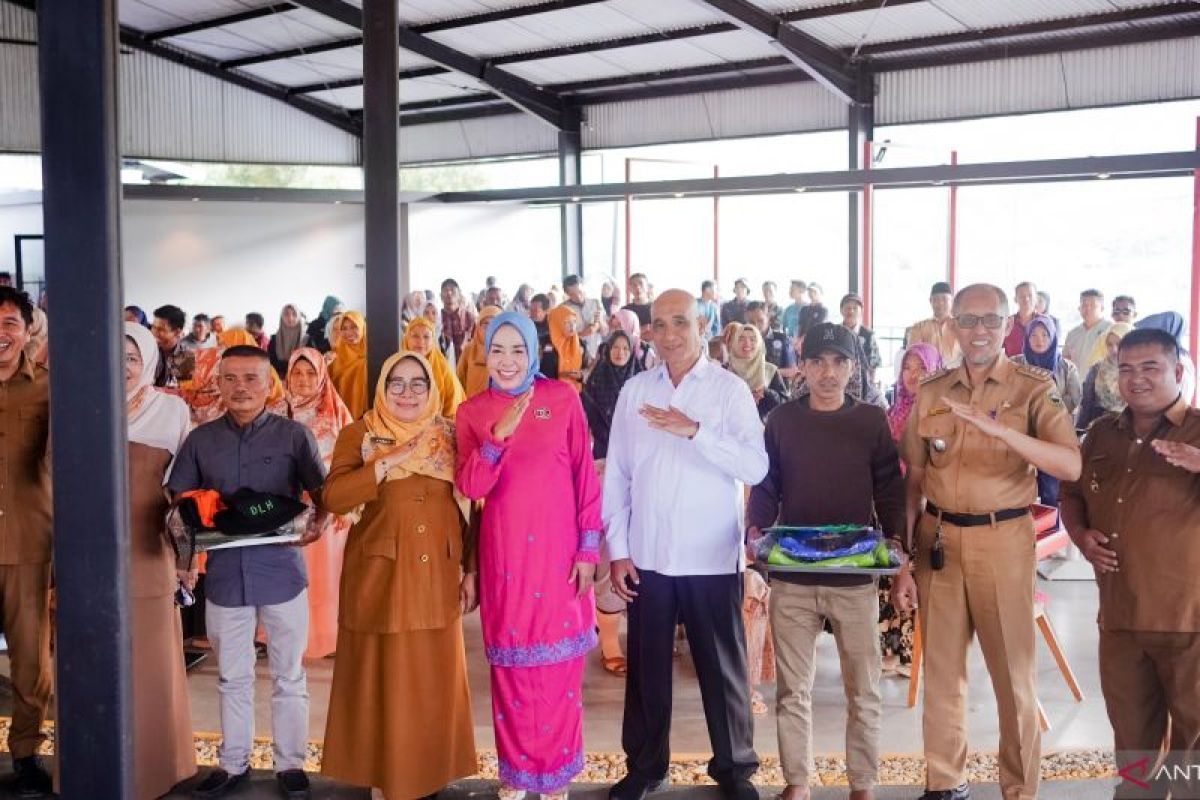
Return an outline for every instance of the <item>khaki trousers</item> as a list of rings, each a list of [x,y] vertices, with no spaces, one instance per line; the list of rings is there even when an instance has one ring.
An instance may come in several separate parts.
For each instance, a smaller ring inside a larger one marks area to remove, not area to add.
[[[14,759],[35,755],[46,738],[41,732],[52,693],[52,664],[50,652],[50,636],[51,632],[49,606],[50,564],[30,564],[0,565],[0,618],[8,646],[13,696],[12,722],[9,737],[9,748]]]
[[[985,526],[962,528],[943,523],[944,569],[930,570],[930,550],[935,539],[936,520],[925,514],[919,524],[916,572],[921,629],[924,642],[924,685],[923,728],[928,790],[947,790],[966,782],[967,742],[965,714],[969,644],[977,633],[995,695],[1000,726],[999,749],[999,778],[1004,800],[1032,800],[1037,796],[1040,773],[1040,736],[1036,689],[1036,637],[1034,617],[1035,559],[1035,533],[1029,516]]]
[[[871,790],[878,777],[878,745],[882,702],[879,687],[881,667],[880,642],[878,631],[878,597],[876,583],[851,587],[806,586],[774,581],[771,585],[770,615],[775,649],[777,680],[777,731],[782,770],[789,786],[808,786],[814,769],[812,747],[812,689],[814,684],[816,644],[826,618],[831,624],[839,655],[848,710],[845,745],[848,779],[852,790]]]
[[[1169,747],[1171,757],[1184,764],[1194,763],[1200,750],[1200,633],[1100,630],[1099,661],[1101,685],[1109,718],[1114,731],[1114,747],[1118,770],[1147,755],[1160,754],[1164,746]],[[1117,787],[1115,797],[1142,797],[1153,796],[1126,782]],[[1180,790],[1180,796],[1193,796]]]

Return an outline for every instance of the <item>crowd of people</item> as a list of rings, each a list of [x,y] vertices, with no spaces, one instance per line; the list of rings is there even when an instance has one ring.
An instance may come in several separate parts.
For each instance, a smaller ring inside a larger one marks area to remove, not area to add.
[[[522,284],[510,301],[494,279],[470,298],[453,279],[403,298],[402,346],[369,387],[366,318],[330,296],[310,322],[290,303],[270,336],[259,312],[239,324],[170,306],[126,309],[125,354],[131,508],[136,796],[158,797],[195,774],[180,609],[193,595],[203,602],[189,625],[205,634],[217,658],[222,736],[218,767],[191,791],[198,798],[223,797],[249,780],[257,635],[266,632],[276,778],[284,797],[307,797],[308,696],[304,660],[336,654],[322,772],[391,799],[422,798],[477,770],[462,616],[480,611],[503,800],[534,793],[560,800],[583,765],[583,666],[597,646],[605,670],[626,680],[622,741],[629,773],[610,790],[610,800],[641,800],[667,777],[674,654],[681,631],[695,666],[713,752],[708,771],[729,800],[755,799],[754,715],[767,712],[758,684],[777,679],[775,710],[786,800],[805,800],[812,775],[812,690],[817,638],[828,628],[837,642],[848,707],[846,769],[853,800],[870,798],[877,781],[882,669],[910,663],[914,613],[924,632],[925,704],[926,800],[967,798],[965,711],[968,643],[978,635],[996,695],[1000,722],[1000,785],[1006,799],[1037,796],[1040,748],[1035,678],[1033,503],[1055,506],[1100,583],[1100,669],[1119,760],[1168,744],[1178,758],[1200,749],[1200,538],[1200,476],[1200,413],[1191,407],[1196,371],[1181,342],[1183,318],[1171,311],[1139,319],[1132,297],[1117,296],[1106,319],[1100,291],[1081,293],[1081,324],[1063,337],[1046,295],[1025,281],[1010,296],[994,285],[932,286],[929,317],[913,322],[890,381],[858,294],[842,296],[833,320],[820,286],[792,280],[786,308],[769,281],[755,300],[744,280],[722,304],[713,285],[656,292],[645,274],[630,279],[627,304],[611,281],[592,299],[577,275],[542,293]],[[46,322],[22,291],[0,286],[0,404],[8,476],[0,494],[0,589],[15,692],[10,742],[18,791],[32,797],[51,788],[38,754],[50,694],[50,499]],[[210,551],[202,561],[172,551],[163,522],[178,499],[208,489],[227,497],[247,490],[302,501],[313,509],[297,543]],[[756,542],[773,525],[876,526],[905,555],[892,580],[856,575],[770,573],[755,562]]]

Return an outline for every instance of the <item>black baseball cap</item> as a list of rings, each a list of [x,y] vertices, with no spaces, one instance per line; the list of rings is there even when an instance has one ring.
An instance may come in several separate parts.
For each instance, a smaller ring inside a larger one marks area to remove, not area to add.
[[[948,282],[935,282],[931,288],[930,293],[931,297],[940,294],[953,294],[952,288]]]
[[[801,358],[805,360],[819,357],[825,351],[833,351],[850,359],[856,359],[857,353],[855,334],[841,324],[827,323],[822,323],[812,327],[804,337],[801,354]]]
[[[862,297],[859,293],[852,292],[843,296],[839,304],[839,308],[843,307],[848,302],[856,303],[860,308],[864,307],[864,302]]]

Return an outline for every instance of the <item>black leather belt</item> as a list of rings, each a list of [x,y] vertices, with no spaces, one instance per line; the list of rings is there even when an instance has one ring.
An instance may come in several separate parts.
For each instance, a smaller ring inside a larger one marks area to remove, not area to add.
[[[1022,517],[1030,513],[1029,508],[1004,509],[987,514],[967,514],[950,512],[942,510],[932,503],[927,501],[925,512],[935,517],[939,517],[941,521],[959,527],[973,527],[989,525]]]

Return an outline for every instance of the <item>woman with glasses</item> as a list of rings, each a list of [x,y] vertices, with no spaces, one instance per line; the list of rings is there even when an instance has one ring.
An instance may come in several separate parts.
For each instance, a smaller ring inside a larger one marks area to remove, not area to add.
[[[582,403],[574,386],[539,375],[538,336],[532,320],[508,311],[495,318],[485,339],[490,388],[460,406],[457,417],[457,485],[470,499],[485,501],[480,537],[481,611],[486,655],[491,668],[492,705],[502,800],[518,800],[528,791],[540,793],[544,800],[565,800],[570,781],[583,767],[582,728],[582,682],[586,655],[597,643],[592,587],[601,544],[601,500]]]
[[[323,772],[341,781],[372,787],[374,797],[407,800],[434,794],[449,782],[477,772],[461,616],[476,607],[475,569],[467,542],[468,503],[454,489],[455,448],[453,424],[440,416],[441,398],[428,361],[418,354],[402,351],[383,364],[372,409],[340,433],[323,493],[324,503],[333,513],[349,514],[354,521],[345,550],[341,585],[338,641],[323,758]]]

